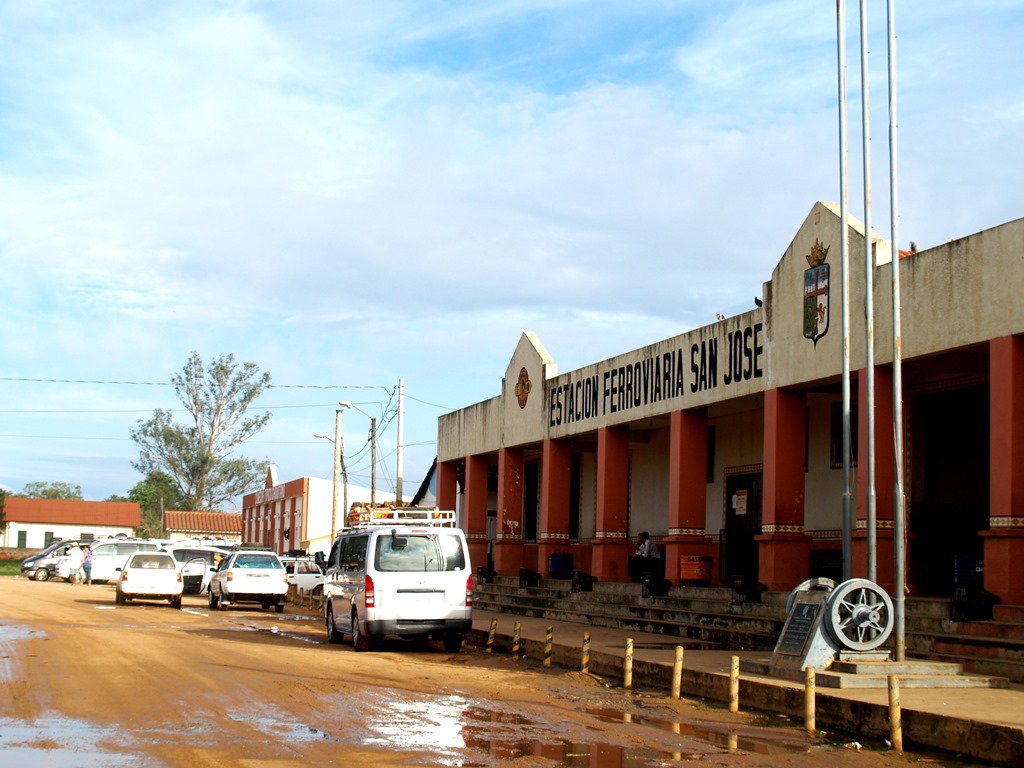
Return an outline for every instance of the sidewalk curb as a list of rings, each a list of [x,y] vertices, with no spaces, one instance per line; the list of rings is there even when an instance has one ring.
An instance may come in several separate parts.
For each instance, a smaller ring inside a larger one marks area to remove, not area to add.
[[[1024,766],[1024,729],[918,710],[902,706],[902,730],[905,745],[937,750],[1007,766]],[[880,740],[889,737],[889,707],[849,697],[833,696],[819,688],[816,697],[816,717],[818,725],[827,724],[844,732],[865,734]],[[804,714],[804,689],[796,684],[748,675],[740,675],[740,706],[742,710],[786,715],[800,723]],[[683,667],[681,678],[681,695],[720,702],[729,702],[729,672],[715,672]],[[634,658],[632,672],[633,684],[669,691],[673,664]],[[623,656],[603,651],[591,651],[589,671],[622,685],[624,671]],[[567,670],[580,669],[581,648],[554,642],[551,656],[551,663]],[[543,660],[545,641],[520,637],[520,651],[527,658]],[[495,634],[493,647],[495,652],[511,654],[512,635],[499,630]],[[476,626],[467,638],[468,643],[482,648],[486,646],[489,631]]]

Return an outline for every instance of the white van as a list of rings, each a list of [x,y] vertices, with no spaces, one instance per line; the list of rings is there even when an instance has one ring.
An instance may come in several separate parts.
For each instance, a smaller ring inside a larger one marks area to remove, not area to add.
[[[348,633],[356,651],[369,651],[374,640],[390,634],[406,638],[427,637],[442,640],[446,651],[453,653],[460,650],[465,636],[472,629],[472,570],[464,532],[455,526],[455,512],[410,508],[377,513],[336,537],[325,565],[324,591],[326,628],[329,642],[339,644]]]
[[[113,539],[95,540],[91,542],[82,542],[89,544],[92,554],[91,579],[96,582],[116,581],[120,575],[120,570],[131,555],[137,552],[154,552],[160,549],[163,542],[155,540],[126,539]]]

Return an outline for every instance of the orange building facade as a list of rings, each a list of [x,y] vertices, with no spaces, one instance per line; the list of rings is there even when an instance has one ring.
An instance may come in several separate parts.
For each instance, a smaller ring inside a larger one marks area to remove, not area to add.
[[[501,395],[441,417],[438,430],[437,504],[458,509],[477,563],[511,576],[524,566],[546,575],[568,563],[604,581],[625,581],[636,534],[648,530],[664,555],[665,577],[675,584],[756,582],[769,590],[789,590],[811,576],[840,575],[844,487],[849,487],[854,511],[852,575],[866,576],[869,506],[874,506],[877,580],[887,590],[893,588],[895,484],[891,245],[873,235],[874,440],[869,442],[863,226],[849,220],[849,407],[851,454],[844,483],[842,290],[839,259],[842,233],[837,205],[819,202],[814,205],[765,286],[759,307],[562,375],[536,334],[524,332],[500,383]],[[949,595],[955,557],[975,557],[984,567],[984,587],[1009,603],[1024,603],[1024,545],[1024,301],[1024,219],[925,250],[900,254],[903,445],[907,584],[912,595]],[[869,488],[867,468],[873,441],[875,484]]]

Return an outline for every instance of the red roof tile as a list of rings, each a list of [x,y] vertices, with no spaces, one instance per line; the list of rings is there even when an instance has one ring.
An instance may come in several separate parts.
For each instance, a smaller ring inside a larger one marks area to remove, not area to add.
[[[40,499],[9,496],[5,499],[4,510],[5,518],[8,522],[73,524],[128,527],[135,528],[140,525],[141,513],[139,504],[135,502],[118,502]]]
[[[231,534],[242,535],[242,512],[206,512],[170,510],[165,512],[165,527],[168,532],[177,532],[211,534]]]

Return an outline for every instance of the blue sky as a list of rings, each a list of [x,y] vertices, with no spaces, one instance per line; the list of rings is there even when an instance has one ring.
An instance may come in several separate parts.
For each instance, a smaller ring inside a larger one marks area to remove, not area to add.
[[[0,0],[0,257],[4,278],[0,355],[0,484],[19,492],[29,482],[70,482],[93,500],[128,491],[138,480],[129,430],[156,409],[180,406],[167,382],[195,349],[206,359],[229,353],[270,373],[274,386],[255,404],[274,413],[269,426],[243,453],[276,462],[282,479],[332,476],[332,448],[312,433],[333,431],[335,404],[343,398],[358,406],[344,415],[350,481],[369,486],[368,415],[380,421],[379,485],[393,491],[396,468],[395,387],[405,380],[403,490],[412,492],[434,460],[438,415],[494,396],[522,330],[535,331],[564,372],[748,310],[815,200],[839,198],[835,3],[806,0],[739,2],[708,0],[417,2],[57,2]],[[905,1],[897,5],[901,244],[928,247],[1024,216],[1024,0]],[[885,3],[870,2],[873,225],[889,236]],[[858,3],[848,2],[851,213],[862,218]]]

